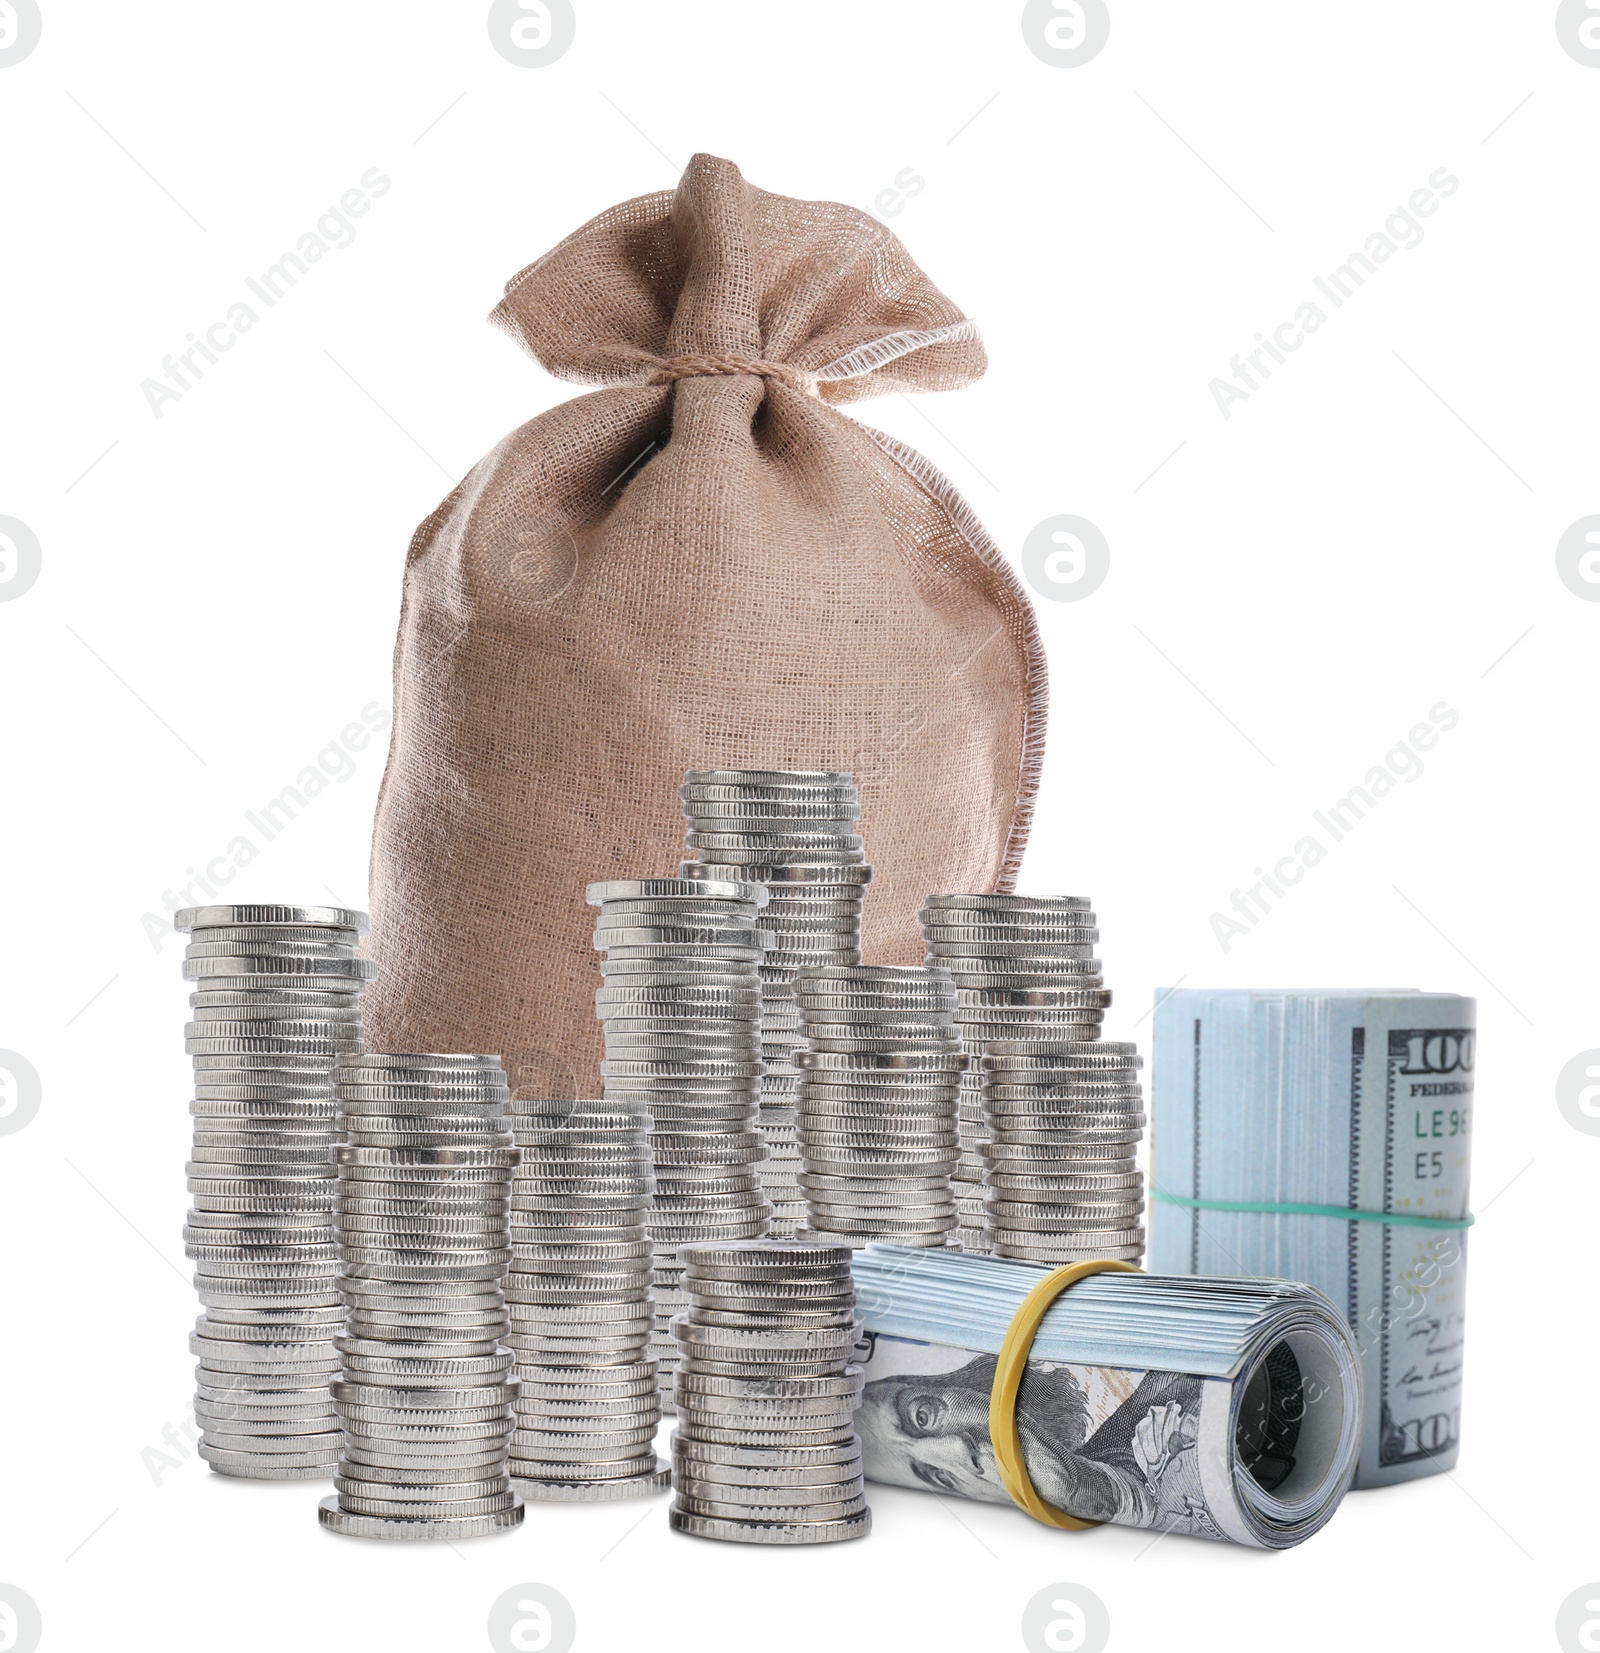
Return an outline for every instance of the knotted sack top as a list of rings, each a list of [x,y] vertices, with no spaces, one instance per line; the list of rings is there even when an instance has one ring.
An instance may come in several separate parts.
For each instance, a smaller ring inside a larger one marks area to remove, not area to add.
[[[987,362],[977,327],[919,269],[896,236],[874,218],[844,204],[790,199],[755,188],[731,162],[700,153],[691,160],[678,187],[622,203],[589,222],[514,277],[491,317],[558,378],[583,384],[670,383],[687,377],[749,375],[834,404],[902,390],[958,389],[981,377]]]

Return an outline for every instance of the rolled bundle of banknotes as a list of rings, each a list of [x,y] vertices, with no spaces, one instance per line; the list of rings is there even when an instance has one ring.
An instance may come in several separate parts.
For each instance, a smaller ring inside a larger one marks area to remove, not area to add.
[[[1022,1458],[1035,1490],[1046,1503],[1072,1516],[1264,1548],[1291,1548],[1322,1528],[1338,1506],[1354,1475],[1360,1420],[1358,1355],[1341,1315],[1317,1292],[1289,1281],[1103,1273],[1078,1281],[1055,1300],[1038,1328],[1016,1402]],[[857,1310],[864,1328],[865,1391],[856,1419],[868,1479],[992,1502],[1011,1502],[998,1473],[988,1423],[998,1353],[1020,1304],[1050,1269],[1030,1263],[872,1244],[854,1258]]]
[[[1450,1469],[1458,1456],[1476,1001],[1448,993],[1184,989],[1158,999],[1153,1086],[1150,1251],[1152,1268],[1179,1274],[1278,1274],[1310,1283],[1339,1306],[1361,1351],[1365,1412],[1356,1486],[1378,1486]]]

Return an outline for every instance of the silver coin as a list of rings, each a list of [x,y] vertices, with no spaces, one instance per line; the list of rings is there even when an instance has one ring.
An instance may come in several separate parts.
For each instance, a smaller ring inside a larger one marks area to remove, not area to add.
[[[1075,1229],[1055,1232],[1024,1227],[998,1226],[991,1221],[989,1228],[990,1236],[995,1246],[1074,1249],[1086,1251],[1091,1255],[1118,1256],[1129,1247],[1141,1247],[1145,1238],[1142,1226],[1126,1225],[1096,1230]]]
[[[359,1018],[363,982],[346,982],[329,989],[309,988],[299,984],[266,988],[240,987],[232,983],[215,983],[195,988],[187,1000],[192,1008],[223,1007],[248,1016],[304,1015],[327,1015],[337,1018]]]
[[[1090,1041],[1100,1037],[1094,1030],[1103,1026],[1106,1012],[1101,1008],[1061,1007],[976,1006],[960,1004],[954,1014],[954,1021],[964,1038],[980,1038],[986,1041],[1018,1038]]]
[[[962,1093],[958,1075],[884,1073],[822,1074],[809,1071],[793,1089],[796,1111],[845,1106],[874,1108],[885,1107],[945,1112],[957,1105]]]
[[[354,1046],[359,1043],[361,1027],[359,1022],[316,1018],[299,1013],[293,1016],[274,1018],[222,1013],[212,1008],[196,1013],[196,1019],[184,1024],[185,1039],[217,1037],[224,1038],[258,1038],[304,1040]]]
[[[766,893],[760,884],[718,879],[699,880],[664,878],[660,879],[616,880],[591,883],[585,889],[585,899],[588,904],[601,905],[611,900],[633,900],[675,897],[698,899],[713,898],[756,903],[758,907],[764,904]]]
[[[489,1513],[459,1518],[402,1519],[390,1517],[352,1514],[341,1509],[339,1495],[328,1496],[319,1503],[319,1523],[328,1530],[353,1536],[395,1540],[449,1540],[483,1535],[511,1529],[521,1524],[525,1507],[519,1497],[511,1493],[512,1504]]]
[[[1088,1247],[1048,1246],[1039,1243],[1013,1244],[1000,1241],[989,1235],[992,1253],[1001,1257],[1030,1262],[1058,1265],[1095,1260],[1117,1260],[1137,1263],[1144,1255],[1143,1242],[1124,1247],[1092,1246]],[[1040,1237],[1034,1236],[1032,1241],[1037,1242]]]
[[[357,910],[326,906],[297,906],[270,904],[217,904],[180,909],[173,913],[173,928],[180,932],[214,926],[310,926],[352,930],[364,934],[369,924],[368,914]]]
[[[1005,1145],[1031,1145],[1056,1148],[1063,1155],[1070,1156],[1079,1145],[1117,1143],[1131,1145],[1142,1139],[1144,1115],[1116,1117],[1088,1116],[1088,1122],[1081,1126],[1060,1121],[1041,1120],[1038,1128],[1033,1128],[1026,1120],[995,1124],[993,1135],[995,1143]]]
[[[572,1464],[613,1462],[633,1448],[653,1446],[659,1424],[652,1422],[630,1430],[600,1430],[586,1420],[573,1429],[518,1427],[506,1439],[511,1456],[551,1463],[565,1462]]]
[[[1049,1043],[1042,1049],[1037,1041],[1019,1041],[1003,1044],[986,1054],[985,1065],[990,1071],[1021,1070],[1054,1064],[1091,1066],[1118,1063],[1136,1067],[1143,1065],[1137,1046],[1131,1042],[1115,1041],[1076,1042],[1064,1041]]]
[[[544,1502],[606,1502],[655,1494],[671,1486],[671,1470],[654,1466],[652,1458],[652,1467],[632,1476],[586,1482],[551,1480],[535,1480],[520,1476],[512,1484],[525,1500]]]
[[[913,1033],[923,1030],[918,1024],[932,1022],[941,1030],[951,1029],[956,1009],[953,992],[940,997],[919,990],[913,995],[884,994],[846,994],[808,990],[796,995],[795,1003],[804,1013],[807,1024],[815,1022],[865,1023],[875,1032],[881,1029],[889,1036],[888,1027],[901,1020],[911,1024]]]
[[[1104,985],[1099,960],[1065,960],[1046,963],[1038,959],[1014,960],[1003,966],[994,961],[961,957],[941,957],[940,964],[949,971],[958,994],[977,991],[1070,990],[1102,990]]]
[[[734,801],[705,799],[684,805],[684,813],[689,829],[685,841],[697,846],[706,840],[736,835],[742,838],[803,834],[805,843],[824,836],[842,847],[856,847],[860,836],[845,830],[856,826],[860,809],[856,803],[831,800],[815,802],[783,802],[770,800]]]
[[[963,1010],[974,1009],[1026,1012],[1054,1009],[1107,1009],[1112,1001],[1111,990],[1101,987],[1078,987],[1067,984],[1046,987],[974,989],[957,987],[958,1003]]]
[[[633,1260],[649,1260],[652,1248],[648,1240],[642,1238],[619,1241],[596,1241],[585,1239],[574,1239],[569,1231],[559,1240],[534,1245],[525,1243],[520,1248],[528,1259],[538,1261],[543,1271],[547,1262],[564,1262],[590,1264],[612,1264]]]
[[[486,1168],[513,1167],[520,1162],[520,1152],[514,1147],[504,1148],[430,1149],[388,1148],[343,1148],[335,1150],[337,1163],[346,1166],[398,1167],[455,1166]]]
[[[296,956],[281,952],[235,952],[221,955],[210,952],[185,958],[180,968],[186,980],[206,980],[216,978],[284,978],[288,986],[300,977],[327,978],[330,982],[344,983],[373,980],[377,971],[375,963],[367,959],[337,956],[339,949],[328,949],[325,957],[321,952]]]
[[[335,942],[308,943],[291,940],[271,941],[246,946],[235,942],[202,939],[198,937],[185,948],[185,959],[237,958],[245,955],[254,960],[342,961],[355,958],[355,937]]]
[[[689,820],[685,844],[699,851],[737,852],[747,862],[777,858],[777,853],[786,850],[814,850],[823,861],[844,853],[859,859],[865,845],[861,835],[838,830],[851,822],[849,817],[824,813],[818,816],[697,816]]]
[[[612,1404],[657,1394],[657,1373],[654,1361],[632,1363],[628,1368],[565,1368],[525,1363],[521,1366],[523,1393],[518,1405],[587,1403]],[[622,1379],[610,1375],[617,1370],[640,1370],[644,1375]]]
[[[673,925],[640,926],[607,925],[603,920],[593,934],[594,945],[615,955],[619,949],[633,951],[636,956],[651,957],[652,953],[638,954],[637,949],[660,947],[674,953],[684,947],[765,950],[765,936],[753,926],[726,922],[719,924],[689,922]]]
[[[874,1175],[863,1174],[869,1167],[846,1161],[846,1169],[838,1172],[820,1172],[809,1167],[798,1173],[797,1182],[806,1193],[869,1192],[876,1190],[942,1190],[947,1184],[948,1172],[938,1169],[930,1171],[917,1167],[882,1166]]]
[[[737,1291],[757,1292],[769,1288],[780,1290],[790,1286],[826,1283],[848,1291],[851,1279],[849,1260],[821,1245],[803,1248],[793,1241],[773,1241],[774,1251],[765,1254],[755,1246],[715,1246],[703,1243],[685,1247],[679,1271],[686,1282],[718,1292]]]
[[[1090,1167],[1053,1171],[1029,1172],[1021,1169],[997,1166],[987,1169],[986,1178],[990,1186],[997,1190],[1011,1189],[1095,1193],[1104,1193],[1113,1198],[1125,1197],[1120,1190],[1142,1187],[1142,1176],[1131,1159],[1122,1167],[1107,1166],[1101,1161]]]
[[[808,1232],[819,1234],[837,1233],[855,1237],[868,1236],[894,1244],[903,1237],[945,1235],[956,1229],[959,1220],[953,1206],[942,1215],[893,1217],[812,1203],[808,1207],[806,1221]]]
[[[1070,1234],[1087,1230],[1126,1228],[1135,1223],[1145,1208],[1142,1199],[1118,1204],[1093,1204],[1080,1207],[1066,1204],[1036,1205],[1013,1201],[989,1200],[983,1206],[997,1228]]]
[[[859,893],[872,879],[874,869],[861,862],[859,852],[848,852],[812,861],[801,851],[787,854],[778,860],[747,863],[738,861],[738,852],[727,852],[729,859],[708,859],[682,862],[679,870],[685,878],[698,880],[737,876],[769,891],[769,896],[790,891],[798,892],[814,888],[849,888]]]
[[[872,965],[859,963],[855,965],[820,969],[806,972],[797,984],[797,990],[803,993],[810,988],[892,991],[920,988],[946,990],[949,985],[947,973],[941,967],[925,965]]]
[[[807,1031],[807,1051],[796,1054],[795,1065],[802,1070],[812,1065],[818,1056],[837,1054],[900,1058],[915,1055],[962,1055],[961,1040],[953,1034],[930,1033],[920,1037],[907,1037],[891,1040],[851,1034],[839,1038]],[[953,1071],[960,1072],[968,1063],[963,1055],[961,1067]]]
[[[482,1513],[477,1507],[479,1501],[508,1499],[511,1491],[509,1478],[504,1476],[465,1481],[424,1483],[368,1480],[341,1474],[335,1477],[336,1489],[347,1507],[361,1513],[390,1513],[389,1509],[374,1508],[370,1500],[381,1500],[385,1505],[403,1509],[415,1507],[424,1515],[438,1513],[431,1505],[458,1506],[454,1513]],[[474,1509],[460,1507],[473,1504]]]
[[[974,940],[981,941],[990,936],[1022,940],[1049,940],[1059,935],[1094,929],[1096,921],[1094,914],[1084,910],[1052,913],[1013,913],[944,908],[923,910],[919,920],[925,938],[932,942],[941,940],[958,943]]]
[[[224,1117],[235,1103],[249,1112],[257,1106],[269,1110],[275,1106],[307,1110],[307,1117],[338,1118],[334,1088],[330,1085],[217,1085],[201,1083],[195,1086],[191,1111],[204,1116]]]
[[[871,1530],[870,1511],[836,1520],[816,1521],[758,1521],[742,1518],[725,1518],[705,1516],[674,1507],[668,1511],[668,1521],[673,1530],[693,1536],[728,1542],[780,1546],[847,1541],[866,1536]]]
[[[786,1520],[813,1523],[861,1516],[867,1508],[864,1492],[833,1502],[814,1501],[798,1505],[764,1501],[760,1497],[746,1498],[733,1495],[733,1488],[722,1489],[730,1495],[724,1498],[702,1497],[698,1492],[679,1485],[672,1511],[677,1515],[764,1522]]]
[[[388,1074],[405,1073],[430,1074],[438,1072],[459,1071],[501,1073],[503,1069],[501,1058],[494,1054],[471,1052],[369,1052],[347,1065],[354,1069],[382,1070]]]
[[[925,899],[925,911],[934,911],[946,908],[959,908],[976,910],[1024,912],[1086,911],[1090,910],[1090,898],[1074,896],[1032,896],[990,893],[954,893],[950,894],[930,894]]]
[[[734,917],[742,921],[757,909],[754,898],[720,900],[701,891],[694,896],[680,897],[630,899],[620,898],[607,900],[601,905],[601,924],[624,920],[639,915],[648,915],[652,921],[683,922],[702,915],[725,922]]]
[[[660,1473],[660,1466],[654,1448],[654,1431],[650,1440],[620,1449],[616,1456],[580,1459],[564,1456],[545,1458],[535,1451],[513,1451],[508,1461],[508,1472],[513,1480],[559,1480],[566,1484],[577,1486],[591,1485],[596,1487],[641,1475]]]
[[[959,1074],[967,1065],[969,1058],[959,1051],[945,1052],[900,1053],[867,1051],[852,1053],[806,1051],[796,1052],[795,1063],[803,1070],[847,1074],[878,1071],[896,1071]]]
[[[849,788],[855,785],[851,772],[837,771],[739,769],[703,769],[687,771],[684,786],[721,785],[737,786],[746,785],[766,786],[811,785],[829,787]]]
[[[929,1092],[897,1094],[893,1091],[868,1099],[797,1087],[796,1106],[788,1123],[797,1128],[839,1131],[860,1127],[871,1130],[917,1130],[953,1128],[959,1119],[957,1096]]]
[[[865,1497],[864,1479],[858,1465],[854,1475],[842,1474],[836,1469],[832,1480],[812,1480],[791,1484],[768,1480],[738,1481],[700,1476],[688,1461],[677,1464],[674,1483],[681,1496],[683,1507],[703,1508],[717,1504],[735,1504],[742,1508],[789,1509],[797,1519],[812,1519],[813,1512],[843,1504],[860,1503]],[[710,1466],[726,1474],[726,1466]]]
[[[212,1450],[257,1453],[270,1458],[285,1454],[292,1462],[301,1462],[313,1454],[321,1456],[331,1448],[336,1450],[340,1439],[338,1430],[323,1430],[283,1434],[259,1434],[234,1430],[217,1430],[207,1427],[204,1432],[204,1445]]]
[[[190,932],[190,946],[226,944],[235,952],[254,953],[259,947],[274,948],[284,945],[352,949],[359,939],[356,930],[330,927],[282,925],[275,926],[216,925],[197,927]]]
[[[850,1366],[837,1376],[786,1379],[763,1375],[730,1378],[702,1374],[692,1362],[678,1370],[675,1376],[675,1391],[680,1395],[730,1398],[742,1401],[808,1401],[859,1398],[863,1391],[864,1369],[858,1366]]]

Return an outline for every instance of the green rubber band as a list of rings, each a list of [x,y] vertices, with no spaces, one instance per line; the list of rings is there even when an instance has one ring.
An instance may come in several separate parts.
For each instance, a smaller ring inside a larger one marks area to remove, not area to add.
[[[1155,1199],[1193,1209],[1249,1213],[1318,1216],[1347,1221],[1373,1221],[1396,1226],[1411,1226],[1459,1231],[1473,1226],[1476,1219],[1470,1214],[1461,1219],[1369,1211],[1319,1204],[1228,1201],[1198,1199],[1177,1195],[1152,1186],[1151,1193]]]

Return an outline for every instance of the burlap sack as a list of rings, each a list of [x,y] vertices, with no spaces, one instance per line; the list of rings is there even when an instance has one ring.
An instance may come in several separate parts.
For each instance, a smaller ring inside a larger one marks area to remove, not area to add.
[[[492,318],[559,378],[607,387],[559,406],[507,435],[420,526],[409,548],[394,672],[394,731],[373,834],[370,951],[382,968],[364,1003],[369,1049],[500,1052],[521,1095],[598,1095],[597,969],[584,886],[594,879],[675,873],[685,851],[677,786],[691,766],[850,769],[859,783],[868,858],[877,870],[866,903],[864,955],[871,962],[921,962],[917,910],[927,891],[1008,889],[1023,849],[1042,751],[1046,671],[1029,601],[963,500],[918,453],[838,412],[836,405],[887,392],[961,388],[986,366],[976,328],[927,280],[887,228],[848,205],[792,200],[752,188],[729,161],[696,155],[676,189],[625,202],[595,218],[512,279]]]

